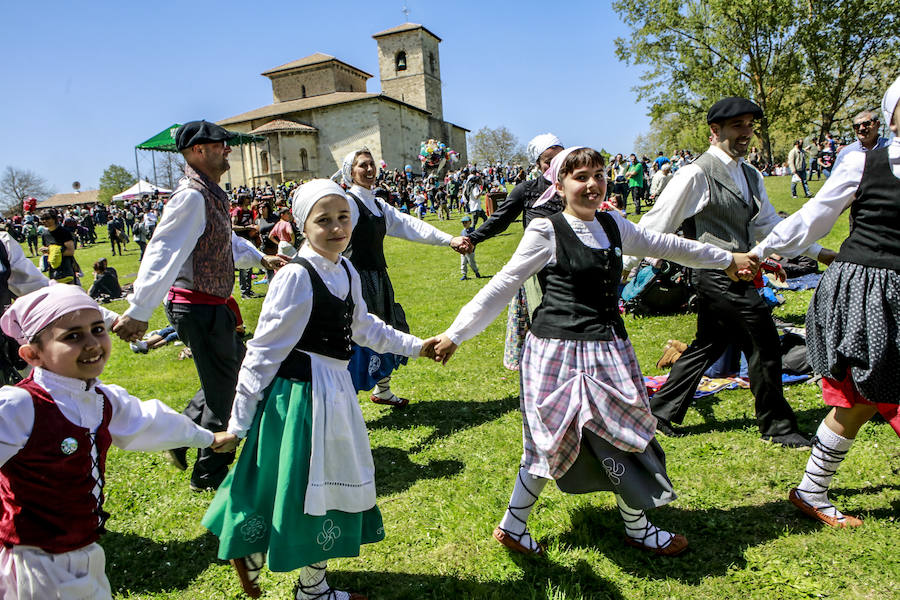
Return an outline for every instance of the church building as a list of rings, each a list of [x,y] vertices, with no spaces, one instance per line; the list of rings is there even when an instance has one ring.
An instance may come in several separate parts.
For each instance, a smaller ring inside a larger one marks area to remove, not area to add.
[[[421,142],[430,139],[441,141],[460,154],[460,165],[467,162],[466,129],[444,120],[440,77],[439,38],[422,25],[407,23],[376,34],[381,87],[381,94],[367,92],[367,80],[374,76],[332,56],[319,53],[267,70],[261,74],[271,80],[274,103],[217,122],[230,130],[262,136],[264,141],[234,147],[230,156],[231,168],[225,179],[232,185],[259,185],[266,181],[275,184],[291,180],[330,176],[338,170],[346,153],[363,146],[369,147],[376,161],[383,160],[391,170],[411,165],[415,173],[421,171],[418,155]]]

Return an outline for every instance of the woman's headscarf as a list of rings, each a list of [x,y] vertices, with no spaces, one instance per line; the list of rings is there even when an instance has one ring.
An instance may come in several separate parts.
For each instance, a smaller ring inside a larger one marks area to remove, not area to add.
[[[549,148],[554,146],[558,146],[562,147],[563,145],[559,138],[555,135],[551,133],[544,133],[533,138],[527,145],[527,153],[531,163],[536,163],[542,154]]]
[[[900,77],[898,77],[888,89],[886,92],[882,101],[882,109],[884,117],[884,123],[889,126],[893,121],[893,115],[898,103],[900,100]]]
[[[548,202],[557,193],[556,185],[561,167],[564,163],[565,159],[574,151],[583,148],[583,146],[576,146],[567,148],[560,152],[551,160],[550,167],[543,173],[543,177],[550,182],[550,185],[533,205],[536,208]]]
[[[38,333],[62,316],[79,310],[88,309],[96,310],[100,315],[100,306],[79,286],[53,282],[49,285],[18,298],[0,318],[0,326],[5,334],[14,339],[21,345],[31,342]]]
[[[305,222],[315,204],[324,197],[330,195],[337,195],[346,199],[349,206],[352,226],[355,227],[358,219],[358,208],[355,202],[350,200],[341,186],[329,179],[314,179],[298,187],[293,196],[291,209],[298,229],[303,233]]]
[[[352,167],[356,157],[362,153],[371,154],[370,150],[364,146],[362,148],[352,151],[346,155],[343,161],[341,171],[343,184],[351,187],[354,183],[352,177]]]

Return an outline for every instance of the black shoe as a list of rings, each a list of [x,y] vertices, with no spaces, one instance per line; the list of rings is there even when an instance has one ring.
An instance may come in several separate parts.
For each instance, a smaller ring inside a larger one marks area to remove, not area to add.
[[[657,418],[657,423],[656,432],[668,437],[682,437],[686,435],[683,430],[674,426],[670,421],[661,418]]]
[[[195,484],[192,481],[189,485],[191,491],[197,493],[211,492],[215,492],[217,488],[210,486],[203,486]]]
[[[187,470],[186,454],[188,449],[185,447],[181,447],[165,451],[164,454],[168,462],[169,462],[178,469],[182,471]]]
[[[241,295],[242,299],[249,299],[258,298],[261,296],[252,291],[242,292]]]
[[[809,439],[797,432],[787,434],[774,436],[764,435],[761,437],[765,441],[780,445],[786,448],[807,449],[811,447],[811,443]]]

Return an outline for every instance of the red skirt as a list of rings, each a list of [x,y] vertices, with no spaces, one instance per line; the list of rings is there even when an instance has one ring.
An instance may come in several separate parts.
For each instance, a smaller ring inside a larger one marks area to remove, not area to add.
[[[896,404],[878,403],[869,401],[860,394],[848,373],[843,380],[837,380],[825,377],[822,378],[823,400],[826,405],[845,408],[851,408],[857,404],[862,404],[874,406],[900,437],[900,405]]]

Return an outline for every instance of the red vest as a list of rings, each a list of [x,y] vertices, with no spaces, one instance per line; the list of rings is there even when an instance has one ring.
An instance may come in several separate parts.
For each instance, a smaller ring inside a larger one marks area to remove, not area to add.
[[[16,385],[31,393],[34,409],[34,426],[26,445],[0,469],[0,542],[7,547],[15,545],[33,545],[51,553],[62,553],[83,547],[96,541],[105,530],[103,525],[109,515],[102,510],[106,455],[111,442],[108,426],[111,418],[111,405],[103,393],[103,417],[92,443],[89,430],[71,423],[62,413],[48,393],[29,377]],[[96,443],[101,486],[100,501],[94,496],[93,490],[97,483],[92,475],[91,444]]]

